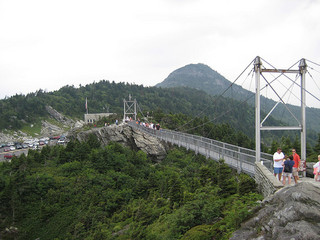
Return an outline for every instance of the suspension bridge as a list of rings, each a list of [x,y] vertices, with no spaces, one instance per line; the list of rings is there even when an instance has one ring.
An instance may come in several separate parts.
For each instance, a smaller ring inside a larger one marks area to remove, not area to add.
[[[203,137],[186,133],[186,127],[189,122],[174,131],[166,129],[157,130],[144,127],[133,121],[127,122],[130,126],[162,140],[194,151],[208,158],[215,160],[224,159],[226,164],[235,169],[240,173],[241,171],[254,177],[256,163],[260,163],[271,172],[273,171],[273,162],[272,155],[260,151],[261,141],[261,137],[260,132],[264,130],[273,131],[281,131],[294,130],[300,132],[301,142],[301,160],[306,161],[306,120],[305,116],[306,106],[306,93],[315,99],[320,102],[314,93],[306,89],[306,73],[315,82],[315,86],[320,90],[316,82],[308,70],[308,68],[315,70],[306,63],[319,67],[320,65],[314,62],[304,59],[302,59],[287,69],[278,69],[259,57],[256,57],[228,88],[221,93],[216,99],[224,95],[246,71],[251,65],[253,67],[249,74],[253,73],[255,76],[255,122],[256,150],[249,149]],[[263,126],[267,119],[279,104],[283,104],[297,124],[295,126]],[[277,103],[271,109],[264,119],[261,122],[261,107],[260,96],[268,87],[272,89],[273,93],[278,99]],[[130,116],[136,120],[137,112],[137,100],[132,100],[130,95],[129,101],[124,100],[124,120]],[[287,105],[289,100],[283,101],[286,94],[294,95],[297,99],[301,109],[300,116],[295,116]],[[283,87],[281,94],[276,91],[275,83],[280,81]],[[268,73],[279,74],[269,81],[265,75]],[[283,80],[279,80],[283,77],[290,82],[290,86],[285,86]],[[293,88],[294,86],[298,87],[300,93],[294,93]],[[292,79],[288,74],[296,74],[296,78]],[[261,78],[265,80],[265,85],[260,84]],[[197,117],[204,114],[204,110],[196,116]],[[243,100],[243,103],[248,101],[251,97]],[[267,69],[264,64],[272,67]],[[298,69],[294,68],[298,63]],[[185,132],[180,131],[183,127]],[[301,82],[297,83],[300,77]],[[231,108],[226,112],[231,112]],[[213,122],[216,118],[213,120],[208,121]]]
[[[195,135],[164,129],[158,130],[149,128],[136,123],[135,121],[129,121],[127,124],[134,128],[139,130],[145,133],[153,136],[159,139],[172,144],[180,147],[184,147],[188,150],[192,150],[196,152],[194,153],[200,154],[208,158],[215,160],[224,159],[225,163],[239,172],[243,172],[252,176],[254,176],[255,172],[255,151],[250,149],[239,147],[235,145],[230,144],[207,138]],[[265,153],[261,153],[261,160],[266,167],[271,171],[272,171],[273,164],[272,155]]]

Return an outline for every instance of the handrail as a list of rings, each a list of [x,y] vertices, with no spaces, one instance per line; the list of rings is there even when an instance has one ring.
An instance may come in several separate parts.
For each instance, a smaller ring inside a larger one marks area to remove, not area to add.
[[[245,148],[200,136],[190,134],[186,133],[177,132],[172,130],[164,129],[157,130],[142,126],[132,121],[127,123],[129,125],[144,132],[167,142],[170,142],[179,146],[183,146],[196,152],[216,160],[223,158],[228,165],[238,170],[249,174],[254,176],[255,158],[255,150]],[[269,170],[272,171],[273,163],[271,154],[261,153],[261,157],[260,159]]]

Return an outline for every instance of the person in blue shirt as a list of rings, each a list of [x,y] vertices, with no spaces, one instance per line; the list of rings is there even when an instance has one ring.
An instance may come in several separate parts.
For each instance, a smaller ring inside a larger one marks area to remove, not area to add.
[[[286,183],[286,179],[288,176],[288,183],[290,186],[291,182],[292,170],[294,163],[292,154],[291,156],[290,154],[289,158],[286,159],[283,163],[284,168],[283,177],[283,185],[287,184]]]

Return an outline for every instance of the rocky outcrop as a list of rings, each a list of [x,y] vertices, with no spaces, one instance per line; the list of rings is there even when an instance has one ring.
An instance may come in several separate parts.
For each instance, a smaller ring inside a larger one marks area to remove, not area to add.
[[[306,170],[306,176],[309,177],[313,178],[314,176],[313,171],[314,173],[313,165],[317,163],[315,162],[307,162],[306,165],[307,165]]]
[[[45,136],[48,137],[54,135],[61,135],[64,131],[63,129],[58,126],[55,125],[50,123],[47,121],[42,121],[41,134],[41,136]]]
[[[273,195],[264,200],[252,218],[242,224],[241,228],[235,232],[230,239],[234,240],[243,239],[256,239],[262,240],[266,239],[279,240],[320,240],[320,184],[317,182],[310,182],[302,182],[294,186],[282,188]]]
[[[166,157],[166,150],[168,146],[163,142],[149,135],[136,130],[125,124],[119,125],[113,125],[105,127],[98,128],[94,128],[90,130],[76,133],[77,132],[71,132],[68,137],[72,139],[78,139],[79,141],[83,141],[87,140],[90,134],[95,134],[102,144],[102,145],[106,146],[110,141],[117,142],[134,150],[141,150],[145,152],[150,157],[155,161],[159,161]]]
[[[68,127],[72,126],[74,125],[74,121],[71,119],[66,117],[62,114],[60,113],[50,106],[46,106],[46,109],[47,111],[50,115],[52,117],[58,121],[59,122]]]

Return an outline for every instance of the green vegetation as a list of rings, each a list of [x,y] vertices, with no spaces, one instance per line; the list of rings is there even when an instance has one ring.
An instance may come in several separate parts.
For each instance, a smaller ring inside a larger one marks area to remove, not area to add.
[[[41,132],[41,125],[42,127],[41,121],[37,120],[39,121],[34,122],[34,124],[25,124],[25,125],[21,127],[21,131],[31,136],[38,136]]]
[[[82,119],[85,112],[85,99],[88,98],[88,103],[89,113],[105,112],[107,111],[116,113],[119,119],[122,119],[123,109],[123,99],[128,98],[129,94],[136,98],[143,113],[139,117],[160,115],[158,113],[165,114],[179,113],[190,116],[197,116],[201,117],[206,116],[206,118],[214,123],[226,123],[238,131],[242,132],[251,138],[254,138],[254,108],[247,104],[228,98],[218,98],[207,94],[203,91],[189,88],[181,87],[163,89],[154,87],[145,87],[138,85],[110,82],[105,80],[77,88],[73,86],[66,86],[57,91],[47,93],[41,90],[27,95],[17,95],[7,99],[0,100],[0,130],[8,129],[17,130],[21,129],[23,126],[33,124],[41,119],[50,121],[48,113],[45,108],[47,104],[68,117],[76,119]],[[266,145],[270,145],[274,139],[281,139],[283,133],[279,132],[267,132],[263,134],[263,138]],[[316,131],[308,130],[307,133],[308,142],[311,146],[315,146],[318,137]],[[283,125],[283,123],[271,118],[264,124],[269,125]],[[295,139],[295,134],[289,131],[288,135],[291,141]],[[261,117],[266,116],[263,112]],[[186,126],[187,130],[191,126]]]
[[[82,119],[85,112],[85,99],[88,98],[88,105],[89,113],[106,112],[107,108],[110,112],[117,113],[120,120],[123,113],[123,99],[128,98],[129,94],[136,98],[143,113],[140,117],[150,115],[154,115],[159,111],[164,111],[165,114],[174,113],[180,113],[191,116],[197,116],[201,113],[200,117],[207,116],[208,120],[215,119],[214,123],[227,123],[251,137],[254,137],[254,108],[250,107],[235,100],[224,98],[217,98],[209,95],[202,91],[186,88],[161,89],[154,87],[149,88],[137,85],[109,82],[104,80],[99,82],[77,88],[73,86],[65,86],[58,91],[46,93],[41,90],[33,94],[24,95],[17,95],[7,99],[0,100],[0,130],[7,129],[17,130],[26,124],[33,124],[41,118],[44,119],[50,118],[46,109],[47,104],[68,117]],[[274,123],[275,120],[271,119],[270,124]]]
[[[135,152],[116,143],[111,143],[103,149],[93,135],[87,142],[70,141],[66,147],[61,146],[45,147],[39,152],[30,150],[28,155],[15,158],[9,163],[1,163],[0,168],[0,204],[1,219],[0,226],[2,239],[162,239],[227,239],[233,231],[239,227],[241,222],[250,215],[250,209],[263,197],[255,192],[255,181],[245,174],[238,174],[221,161],[216,162],[182,149],[176,148],[172,149],[161,163],[154,163],[141,151]]]

